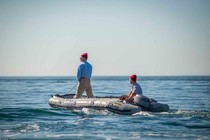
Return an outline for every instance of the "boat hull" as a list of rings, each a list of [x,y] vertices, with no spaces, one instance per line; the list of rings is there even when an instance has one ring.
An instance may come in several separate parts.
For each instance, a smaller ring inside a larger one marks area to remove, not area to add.
[[[71,109],[77,109],[86,107],[88,108],[103,109],[107,107],[110,102],[115,102],[119,100],[119,97],[110,96],[108,97],[103,97],[87,98],[86,96],[82,96],[84,97],[78,99],[74,99],[72,94],[68,94],[70,95],[61,95],[63,96],[58,95],[54,95],[50,98],[48,102],[51,107],[59,107]]]
[[[57,107],[61,108],[74,109],[91,108],[100,110],[103,109],[107,109],[112,112],[120,114],[129,115],[142,111],[157,112],[166,112],[169,110],[169,106],[166,104],[162,104],[152,99],[144,100],[148,97],[143,97],[143,95],[140,97],[135,97],[134,101],[137,101],[136,105],[135,103],[132,104],[120,101],[119,102],[119,97],[113,96],[105,97],[101,97],[87,98],[86,96],[82,96],[82,97],[78,99],[74,99],[73,96],[75,95],[71,94],[66,94],[68,95],[53,95],[49,100],[49,105],[52,107]]]

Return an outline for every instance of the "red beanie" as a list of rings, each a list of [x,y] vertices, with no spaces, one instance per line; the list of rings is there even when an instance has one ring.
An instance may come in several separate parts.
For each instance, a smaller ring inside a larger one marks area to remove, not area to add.
[[[88,54],[87,53],[83,53],[82,55],[81,53],[81,56],[87,59],[88,58]]]
[[[130,78],[132,81],[136,81],[137,80],[137,76],[134,74],[130,76]]]

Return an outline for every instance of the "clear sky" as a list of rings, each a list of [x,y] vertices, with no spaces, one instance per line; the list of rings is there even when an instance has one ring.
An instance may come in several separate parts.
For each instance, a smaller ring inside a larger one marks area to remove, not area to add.
[[[80,63],[79,58],[81,53],[88,52],[89,56],[89,61],[93,66],[93,75],[128,75],[132,74],[143,75],[210,75],[210,0],[0,0],[0,76],[57,76],[76,75],[77,69]]]

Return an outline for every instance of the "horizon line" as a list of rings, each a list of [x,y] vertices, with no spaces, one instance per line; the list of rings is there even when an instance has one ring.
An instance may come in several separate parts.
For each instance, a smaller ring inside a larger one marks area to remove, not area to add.
[[[0,77],[78,77],[75,75],[7,75],[3,76],[5,75],[0,75]],[[166,76],[175,77],[187,77],[191,76],[196,77],[203,76],[207,77],[205,76],[210,76],[210,75],[136,75],[139,77],[168,77]],[[94,75],[91,77],[129,77],[129,75]]]

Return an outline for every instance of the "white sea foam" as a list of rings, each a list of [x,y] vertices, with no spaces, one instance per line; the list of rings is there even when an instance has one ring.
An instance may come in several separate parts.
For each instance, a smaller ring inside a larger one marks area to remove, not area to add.
[[[155,115],[151,112],[142,111],[138,112],[132,115],[138,115],[147,116],[154,117]]]
[[[9,133],[11,131],[9,130],[3,130],[4,133]]]
[[[25,133],[28,131],[25,129],[21,129],[20,132]]]
[[[149,136],[161,136],[161,134],[153,133],[149,133],[145,135]]]
[[[83,108],[82,111],[87,115],[110,115],[114,113],[107,111],[109,110],[97,110],[89,108]]]
[[[20,130],[22,132],[35,131],[39,131],[40,130],[40,126],[37,124],[32,124],[30,125],[26,125],[28,126],[24,129]]]
[[[74,136],[80,136],[78,137],[84,136],[84,134],[76,133],[78,134],[74,133],[76,134],[56,134],[50,135],[46,135],[46,137],[52,137],[57,138],[61,137]]]
[[[91,109],[87,108],[83,108],[82,110],[85,114],[90,115],[91,113]]]

